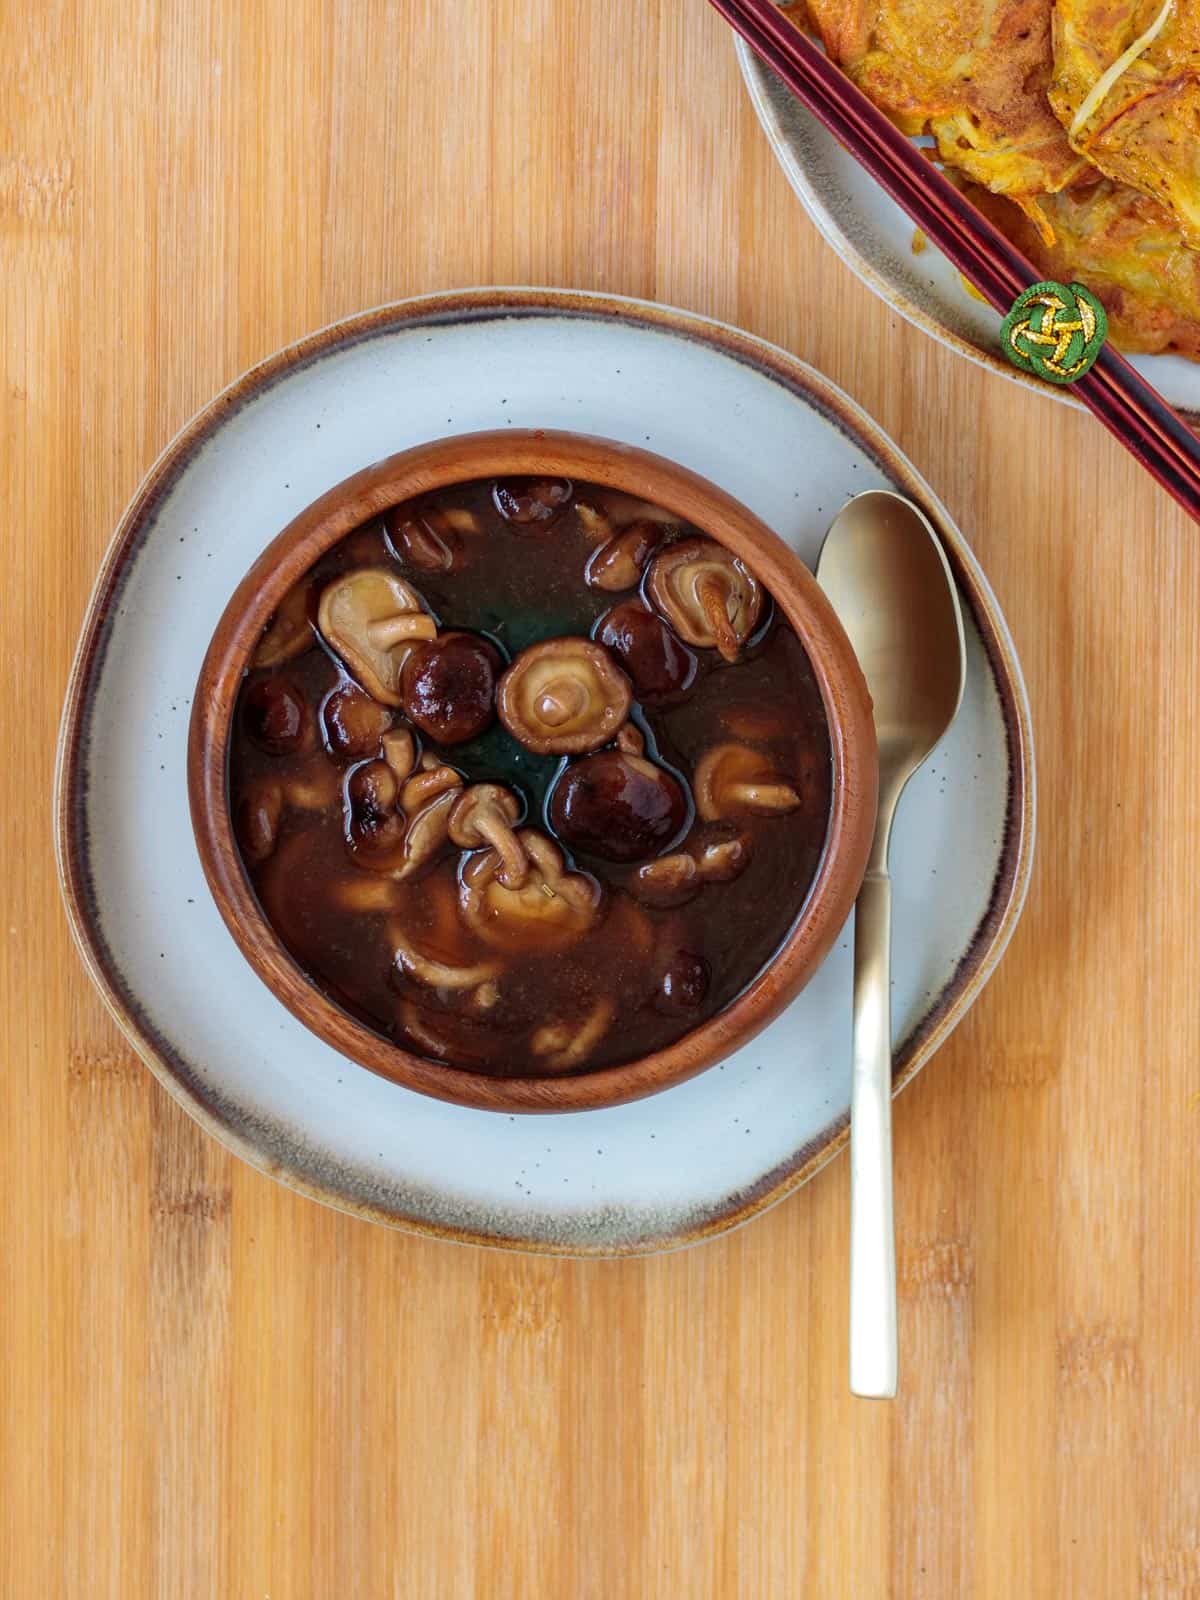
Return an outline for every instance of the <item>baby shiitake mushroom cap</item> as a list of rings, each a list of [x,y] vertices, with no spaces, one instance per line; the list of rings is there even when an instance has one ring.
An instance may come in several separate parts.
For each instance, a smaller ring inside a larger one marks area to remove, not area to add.
[[[631,887],[638,899],[649,905],[660,907],[682,906],[695,897],[703,885],[695,858],[687,851],[678,851],[641,865],[634,874]]]
[[[323,589],[318,610],[318,626],[323,636],[362,687],[377,700],[396,708],[402,704],[400,677],[408,653],[416,642],[436,638],[436,622],[426,611],[416,590],[388,568],[367,566],[334,579]]]
[[[665,529],[659,524],[640,518],[622,530],[593,552],[585,567],[585,579],[591,587],[613,592],[632,589],[639,585],[646,563],[665,537]]]
[[[394,713],[354,684],[343,682],[326,696],[321,707],[321,720],[326,748],[336,756],[365,758],[379,751],[382,737],[393,724]]]
[[[790,812],[800,806],[800,797],[795,788],[781,779],[766,756],[749,746],[736,743],[726,743],[714,747],[705,753],[696,765],[693,777],[693,792],[698,815],[706,822],[739,815],[774,815]]]
[[[385,515],[384,522],[388,542],[398,559],[417,571],[428,573],[448,573],[463,565],[463,552],[460,534],[474,535],[481,531],[479,520],[468,508],[439,507],[412,501],[394,507]]]
[[[586,874],[566,870],[562,853],[543,833],[523,828],[515,835],[528,860],[528,871],[521,888],[507,888],[498,877],[503,860],[494,848],[467,857],[460,871],[460,902],[466,923],[487,943],[511,949],[553,949],[565,947],[582,937],[595,925],[603,903],[603,891],[598,881]]]
[[[522,811],[521,803],[511,791],[496,784],[476,784],[465,788],[448,814],[449,836],[454,844],[466,849],[490,846],[500,860],[494,872],[497,880],[507,888],[520,889],[530,871],[528,857],[514,830]]]
[[[702,648],[716,648],[727,661],[735,661],[754,630],[763,610],[763,592],[757,580],[733,554],[713,540],[692,537],[672,545],[655,557],[647,573],[644,593],[685,643]]]
[[[511,524],[536,531],[548,529],[570,502],[573,492],[573,484],[565,478],[515,477],[496,481],[492,493],[493,503],[502,517]]]
[[[419,772],[402,783],[395,769],[385,760],[373,760],[352,770],[346,781],[347,833],[355,860],[366,868],[400,879],[409,878],[430,864],[449,839],[449,814],[461,790],[462,780],[454,770],[446,766]]]
[[[281,674],[271,674],[251,682],[242,693],[240,707],[242,726],[256,745],[273,756],[293,755],[311,749],[316,741],[315,723],[311,710],[300,686]]]
[[[620,602],[601,618],[595,630],[595,640],[608,649],[631,680],[638,699],[649,705],[679,698],[691,688],[698,670],[697,656],[677,636],[662,616],[635,597]]]
[[[614,748],[590,754],[568,763],[549,795],[548,814],[554,833],[571,847],[605,859],[624,863],[641,862],[667,848],[680,834],[689,816],[686,792],[674,774],[642,755]]]
[[[234,829],[238,844],[244,858],[252,864],[258,864],[266,860],[274,850],[284,809],[284,797],[282,785],[278,780],[267,779],[254,782],[241,796],[234,810]]]
[[[408,719],[437,744],[448,745],[469,741],[484,732],[493,721],[496,681],[502,662],[498,649],[484,637],[461,631],[448,631],[412,647],[401,671],[399,682],[403,706]]]
[[[611,741],[628,718],[633,692],[629,680],[603,648],[582,637],[566,636],[537,643],[520,652],[501,678],[497,691],[497,711],[506,729],[526,748],[540,754],[580,754],[592,751]]]
[[[718,832],[714,829],[701,830],[700,834],[690,842],[699,878],[705,882],[727,883],[739,877],[749,865],[754,852],[751,837],[740,829],[732,828]]]

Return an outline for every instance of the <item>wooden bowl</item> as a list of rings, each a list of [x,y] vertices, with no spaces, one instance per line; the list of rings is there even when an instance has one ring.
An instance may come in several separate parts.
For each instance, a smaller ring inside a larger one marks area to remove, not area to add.
[[[221,914],[247,960],[285,1006],[320,1037],[351,1059],[411,1089],[458,1104],[507,1112],[563,1112],[617,1104],[650,1094],[699,1072],[743,1045],[794,998],[825,957],[853,906],[866,865],[877,802],[877,760],[870,698],[849,641],[813,576],[793,552],[755,516],[716,486],[664,458],[615,442],[562,432],[513,429],[459,436],[411,448],[351,476],[312,504],[269,545],[240,583],[223,614],[203,663],[193,704],[188,748],[188,784],[193,826],[206,877]],[[764,584],[803,642],[822,693],[834,763],[830,822],[819,868],[790,933],[771,961],[729,1005],[666,1048],[618,1066],[556,1078],[503,1078],[433,1063],[385,1039],[323,995],[282,944],[262,911],[235,845],[228,799],[228,753],[233,710],[250,657],[271,614],[290,587],[344,535],[403,500],[473,479],[517,475],[563,477],[612,487],[661,505],[731,549]]]

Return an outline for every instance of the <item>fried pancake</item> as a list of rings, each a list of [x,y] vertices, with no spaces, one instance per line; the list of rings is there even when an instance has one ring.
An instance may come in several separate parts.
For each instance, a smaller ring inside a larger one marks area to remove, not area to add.
[[[1104,73],[1157,21],[1164,0],[1056,0],[1054,16],[1054,76],[1048,96],[1075,149],[1108,175],[1157,198],[1172,213],[1191,246],[1200,246],[1200,0],[1175,0],[1159,32],[1123,70],[1093,109],[1086,102]],[[1088,113],[1077,129],[1080,111]]]
[[[933,134],[941,160],[993,192],[1009,196],[1037,218],[1040,194],[1057,192],[1087,171],[1087,162],[1073,151],[1045,96],[1052,72],[1050,25],[1051,0],[809,0],[788,10],[794,21],[819,33],[827,52],[868,96],[909,135]]]
[[[1200,254],[1188,248],[1173,217],[1155,200],[1128,187],[1103,180],[1093,187],[1046,196],[1043,203],[1055,240],[1049,246],[1021,209],[975,185],[966,187],[971,198],[1032,261],[1043,275],[1066,283],[1076,279],[1095,292],[1107,309],[1113,341],[1125,351],[1156,353],[1171,351],[1200,359]]]

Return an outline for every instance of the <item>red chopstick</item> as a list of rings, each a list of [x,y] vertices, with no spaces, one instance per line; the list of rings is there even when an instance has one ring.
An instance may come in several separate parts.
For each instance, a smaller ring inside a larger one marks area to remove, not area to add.
[[[1032,264],[770,0],[709,0],[751,48],[908,214],[915,224],[995,309],[1006,314],[1017,296],[1041,277]],[[1200,522],[1200,438],[1108,342],[1090,371],[1071,385],[1074,392],[1193,518]]]

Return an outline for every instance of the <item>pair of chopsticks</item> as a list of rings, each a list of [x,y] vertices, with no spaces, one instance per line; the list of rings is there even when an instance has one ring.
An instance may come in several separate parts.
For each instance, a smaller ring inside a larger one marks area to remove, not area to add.
[[[775,5],[771,0],[709,0],[749,46],[908,214],[914,223],[996,310],[1006,314],[1019,294],[1042,277],[1032,265]],[[1071,389],[1193,518],[1200,522],[1200,438],[1108,342],[1092,367]]]

